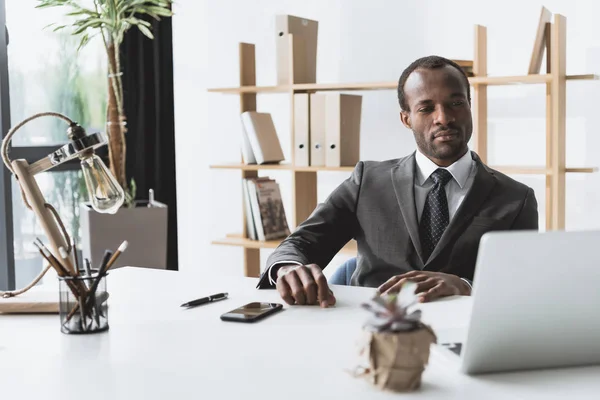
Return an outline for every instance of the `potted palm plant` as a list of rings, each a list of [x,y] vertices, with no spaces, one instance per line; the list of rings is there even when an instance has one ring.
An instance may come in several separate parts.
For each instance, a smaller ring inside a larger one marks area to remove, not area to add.
[[[52,25],[54,31],[67,30],[73,35],[79,37],[79,49],[83,48],[92,38],[100,36],[107,56],[108,76],[108,85],[106,119],[106,130],[108,137],[108,161],[111,172],[123,190],[125,199],[122,207],[114,214],[101,214],[96,212],[87,204],[81,204],[82,249],[85,257],[90,258],[93,264],[99,264],[105,249],[115,249],[124,239],[129,241],[128,252],[121,257],[117,266],[128,265],[140,265],[162,268],[166,268],[167,228],[167,205],[155,201],[151,198],[146,202],[134,202],[136,194],[135,180],[127,181],[126,168],[126,158],[127,152],[125,138],[127,127],[123,101],[123,86],[120,50],[125,34],[130,28],[135,28],[150,39],[154,39],[152,32],[152,25],[147,19],[152,18],[156,20],[173,15],[171,8],[172,0],[40,0],[36,8],[64,7],[68,23]]]

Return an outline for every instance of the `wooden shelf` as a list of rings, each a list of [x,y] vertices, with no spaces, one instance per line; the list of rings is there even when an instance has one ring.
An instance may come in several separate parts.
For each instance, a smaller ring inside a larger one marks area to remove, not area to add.
[[[491,166],[489,167],[504,174],[510,175],[512,174],[521,175],[519,174],[528,175],[547,175],[551,174],[551,170],[548,168],[542,166],[538,167],[534,166]]]
[[[243,86],[239,87],[221,88],[216,88],[208,89],[208,92],[228,94],[258,93],[281,93],[289,91],[289,86]]]
[[[217,88],[209,89],[208,92],[230,94],[257,93],[283,93],[292,91],[297,92],[340,91],[352,91],[356,90],[360,91],[375,90],[395,90],[398,84],[397,80],[384,82],[342,83],[325,83],[301,84],[274,86],[248,86],[224,88]],[[469,80],[472,85],[491,85],[489,86],[516,84],[538,84],[551,82],[552,74],[531,74],[533,75],[513,76],[502,76],[470,77]],[[566,80],[598,80],[600,76],[592,74],[583,74],[579,75],[567,75]]]
[[[292,170],[293,168],[291,164],[265,164],[261,165],[255,164],[231,163],[226,163],[222,164],[209,165],[211,169],[232,169],[248,171],[267,170]]]
[[[581,167],[579,168],[567,168],[566,167],[565,172],[570,173],[593,173],[598,172],[598,168],[596,167]]]
[[[595,74],[581,74],[577,75],[567,75],[566,78],[568,80],[599,80],[600,78],[600,76]]]
[[[215,169],[230,169],[250,171],[265,170],[284,170],[308,172],[330,171],[335,172],[352,172],[355,167],[295,167],[290,164],[276,164],[254,165],[248,165],[240,163],[229,163],[227,164],[211,165],[210,168]],[[540,166],[491,166],[489,167],[505,174],[528,174],[551,175],[551,169]],[[599,170],[595,167],[578,167],[576,168],[566,168],[565,173],[593,173]]]
[[[351,172],[355,169],[353,166],[343,167],[300,167],[289,164],[269,164],[259,165],[253,164],[249,165],[241,163],[227,163],[225,164],[211,165],[210,169],[233,169],[247,171],[270,170],[287,170],[308,172],[331,171]]]
[[[490,168],[494,169],[501,172],[505,174],[514,174],[518,175],[520,174],[527,175],[525,174],[542,175],[551,175],[553,171],[549,168],[544,167],[528,166],[491,166]],[[578,167],[576,168],[565,168],[565,173],[593,173],[598,171],[598,168],[594,167]]]
[[[230,234],[224,238],[212,241],[212,244],[217,245],[222,245],[235,246],[254,249],[273,249],[277,247],[281,242],[281,240],[260,241],[256,240],[252,240],[247,238],[243,238],[241,234]],[[345,246],[340,251],[340,252],[356,254],[357,250],[356,242],[352,240]]]
[[[325,83],[303,84],[297,84],[293,85],[294,91],[304,92],[331,91],[351,91],[358,90],[362,91],[373,90],[388,90],[397,88],[398,82],[396,81],[389,81],[385,82],[379,82],[347,83]]]

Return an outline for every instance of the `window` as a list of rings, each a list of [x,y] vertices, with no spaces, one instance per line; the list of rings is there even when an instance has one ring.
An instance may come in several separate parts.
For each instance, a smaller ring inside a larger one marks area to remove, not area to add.
[[[78,51],[78,39],[65,31],[53,32],[52,28],[46,28],[49,24],[66,22],[63,8],[36,9],[37,0],[0,0],[1,21],[5,21],[8,34],[8,45],[0,42],[0,53],[6,54],[7,63],[0,62],[0,68],[8,69],[9,91],[2,91],[1,103],[8,102],[10,110],[9,116],[5,115],[7,107],[2,106],[3,136],[9,127],[36,113],[48,111],[60,112],[70,117],[90,132],[103,131],[107,99],[107,70],[105,53],[101,37],[96,37],[82,50]],[[41,227],[34,213],[25,207],[17,182],[11,177],[10,181],[4,182],[0,188],[0,194],[6,199],[9,192],[12,199],[12,226],[0,226],[0,230],[13,232],[12,243],[0,244],[0,251],[11,246],[15,258],[4,265],[0,261],[0,290],[26,285],[37,275],[43,266],[42,259],[33,243],[36,237],[47,243]],[[81,233],[79,227],[79,204],[87,194],[78,163],[72,163],[57,172],[52,171],[37,175],[36,179],[47,201],[56,208],[71,236],[79,240]],[[29,123],[18,132],[12,142],[11,158],[25,158],[32,163],[47,154],[66,141],[66,124],[59,119],[47,117]],[[2,224],[9,225],[11,219],[1,216]],[[6,241],[11,241],[10,235],[6,235]]]
[[[60,8],[36,9],[37,0],[6,0],[6,23],[9,33],[9,44],[7,48],[9,77],[11,121],[13,125],[33,114],[44,111],[58,111],[76,120],[85,128],[100,129],[104,121],[106,109],[106,58],[101,38],[97,37],[78,53],[78,38],[74,37],[64,30],[53,33],[52,28],[44,28],[53,23],[66,22],[62,15],[65,11]],[[57,144],[65,141],[65,124],[56,118],[37,120],[25,126],[13,140],[13,146],[36,146]],[[26,25],[20,21],[27,21]]]

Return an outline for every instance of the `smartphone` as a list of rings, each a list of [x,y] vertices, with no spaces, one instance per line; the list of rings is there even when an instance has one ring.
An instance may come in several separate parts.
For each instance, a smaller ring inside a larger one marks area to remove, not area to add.
[[[224,321],[243,322],[249,323],[257,321],[282,309],[283,308],[282,304],[276,303],[252,302],[221,315],[220,319]]]

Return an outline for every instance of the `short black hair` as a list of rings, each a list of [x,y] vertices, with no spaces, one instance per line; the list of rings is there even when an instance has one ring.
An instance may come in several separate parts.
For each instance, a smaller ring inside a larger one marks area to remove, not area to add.
[[[398,100],[402,111],[409,111],[409,108],[406,102],[406,98],[404,88],[405,83],[411,73],[417,69],[421,68],[424,69],[432,69],[441,68],[448,65],[457,69],[461,74],[467,89],[467,95],[469,103],[471,102],[470,89],[470,84],[467,76],[462,68],[458,64],[451,60],[438,56],[434,55],[420,58],[411,63],[402,73],[399,79],[397,91],[398,95]]]

